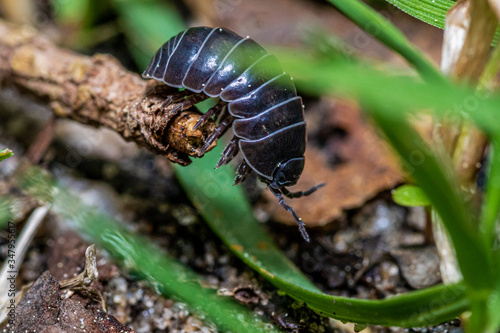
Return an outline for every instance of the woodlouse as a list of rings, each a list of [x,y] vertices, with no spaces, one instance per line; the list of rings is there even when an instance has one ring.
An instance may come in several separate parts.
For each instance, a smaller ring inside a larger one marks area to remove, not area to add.
[[[244,38],[225,28],[196,27],[187,29],[169,40],[157,51],[143,74],[143,78],[152,78],[163,82],[170,87],[186,88],[168,101],[179,101],[180,105],[179,109],[189,107],[210,97],[219,97],[219,101],[214,107],[207,111],[196,125],[195,129],[205,123],[210,117],[223,115],[222,120],[216,130],[207,140],[202,149],[202,153],[232,125],[234,136],[224,151],[216,168],[228,163],[241,151],[244,159],[238,167],[234,185],[244,181],[251,172],[255,171],[278,199],[281,205],[293,215],[305,240],[310,241],[304,224],[293,209],[285,203],[283,195],[292,198],[309,195],[324,184],[316,186],[307,191],[289,192],[286,187],[296,184],[304,168],[304,153],[306,145],[306,123],[304,119],[302,99],[297,94],[291,77],[282,70],[275,56],[269,54],[257,43],[248,37]]]

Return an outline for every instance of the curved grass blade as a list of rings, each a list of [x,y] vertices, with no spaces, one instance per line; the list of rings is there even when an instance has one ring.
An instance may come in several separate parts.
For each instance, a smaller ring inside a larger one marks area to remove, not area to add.
[[[410,43],[404,35],[393,25],[369,6],[358,0],[352,0],[348,1],[342,0],[327,0],[342,12],[346,16],[369,34],[402,56],[412,65],[413,65],[423,78],[427,80],[440,81],[444,79],[438,69],[427,59],[423,53]]]
[[[180,14],[171,3],[163,1],[122,0],[121,0],[114,0],[112,1],[120,16],[120,20],[123,24],[124,30],[131,44],[131,50],[136,60],[142,68],[145,68],[149,62],[154,50],[156,50],[171,37],[185,29],[185,25]]]
[[[378,112],[370,110],[372,116],[400,157],[409,173],[423,191],[439,214],[452,240],[460,268],[466,284],[477,291],[487,289],[492,287],[493,278],[491,253],[482,236],[476,229],[472,217],[472,210],[463,197],[453,178],[454,174],[451,167],[439,161],[430,150],[422,139],[411,126],[405,118],[400,115],[393,114],[389,117]],[[479,270],[482,274],[476,274]]]
[[[231,185],[235,172],[227,166],[214,170],[221,152],[221,148],[217,148],[187,167],[175,167],[178,178],[192,202],[213,230],[238,257],[272,283],[295,299],[304,302],[307,306],[324,315],[350,322],[391,326],[413,327],[435,324],[448,320],[460,314],[468,308],[468,301],[465,297],[463,285],[440,286],[376,301],[331,296],[320,292],[276,247],[255,218],[241,187]]]
[[[373,68],[366,64],[353,64],[343,60],[329,61],[320,60],[304,54],[285,52],[275,52],[285,70],[291,74],[298,89],[316,97],[323,94],[348,97],[361,100],[367,105],[377,108],[377,112],[388,117],[400,114],[428,110],[444,115],[460,117],[465,116],[474,121],[483,131],[492,136],[497,135],[500,131],[500,95],[480,95],[472,88],[462,85],[455,85],[447,81],[429,81],[424,83],[412,77],[389,75]]]
[[[52,203],[54,212],[66,218],[69,225],[75,228],[82,234],[113,255],[126,269],[146,278],[166,296],[172,296],[187,304],[191,310],[206,316],[220,328],[234,332],[278,332],[279,330],[262,321],[248,310],[229,298],[218,296],[215,291],[202,287],[201,279],[193,271],[176,261],[148,240],[123,228],[118,221],[83,204],[78,197],[74,196],[65,188],[57,185],[50,177],[42,173],[40,169],[33,167],[21,175],[19,180],[23,188],[32,195]]]

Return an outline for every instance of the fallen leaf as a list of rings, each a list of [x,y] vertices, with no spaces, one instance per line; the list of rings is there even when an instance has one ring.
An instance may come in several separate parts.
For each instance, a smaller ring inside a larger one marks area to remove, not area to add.
[[[332,128],[338,128],[347,134],[341,140],[335,140],[336,144],[326,154],[310,144],[306,151],[306,164],[303,174],[296,186],[290,188],[291,191],[306,190],[315,185],[325,182],[326,186],[309,196],[297,199],[287,199],[288,204],[292,206],[308,226],[319,226],[324,225],[340,217],[345,210],[360,207],[366,201],[372,198],[381,191],[391,189],[403,180],[403,176],[396,159],[391,153],[389,148],[377,135],[373,127],[365,119],[356,105],[347,101],[325,100],[330,109],[324,122]],[[275,220],[289,224],[295,223],[291,215],[281,207],[276,199],[270,192],[266,191],[268,202],[266,208]],[[329,154],[339,155],[340,160],[338,164],[330,165],[327,160]]]

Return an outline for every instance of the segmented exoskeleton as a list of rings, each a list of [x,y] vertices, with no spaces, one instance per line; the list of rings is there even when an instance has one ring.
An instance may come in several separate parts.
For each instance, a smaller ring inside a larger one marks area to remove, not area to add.
[[[149,65],[143,74],[143,78],[152,78],[163,82],[168,86],[187,89],[179,94],[183,99],[180,107],[189,107],[209,97],[217,97],[221,100],[204,115],[196,125],[195,129],[202,125],[212,116],[226,113],[216,130],[207,140],[202,150],[203,152],[232,125],[234,137],[224,151],[216,167],[229,163],[240,150],[244,158],[237,170],[235,184],[242,182],[254,170],[267,185],[283,207],[292,213],[304,238],[309,242],[309,237],[302,221],[293,209],[284,202],[283,195],[293,198],[309,195],[324,184],[318,185],[305,192],[289,192],[286,187],[296,184],[304,168],[304,153],[306,146],[306,123],[304,119],[302,99],[298,97],[291,77],[283,72],[275,56],[269,54],[258,44],[248,37],[244,38],[224,28],[195,27],[183,31],[168,41],[157,51]]]

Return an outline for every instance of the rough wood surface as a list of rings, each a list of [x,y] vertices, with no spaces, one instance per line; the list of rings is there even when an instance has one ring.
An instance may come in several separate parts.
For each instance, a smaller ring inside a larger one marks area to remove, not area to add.
[[[203,143],[216,127],[212,120],[198,130],[193,130],[194,125],[201,115],[196,110],[190,109],[187,117],[184,111],[179,113],[175,111],[178,105],[174,103],[163,105],[166,99],[177,91],[170,89],[155,89],[156,82],[142,80],[140,76],[125,70],[116,59],[108,55],[99,54],[89,57],[59,48],[46,38],[27,26],[13,25],[0,20],[0,87],[13,87],[45,104],[59,117],[68,118],[94,126],[104,126],[114,130],[127,140],[135,142],[150,149],[176,163],[186,165],[190,163],[189,156],[198,157]]]

